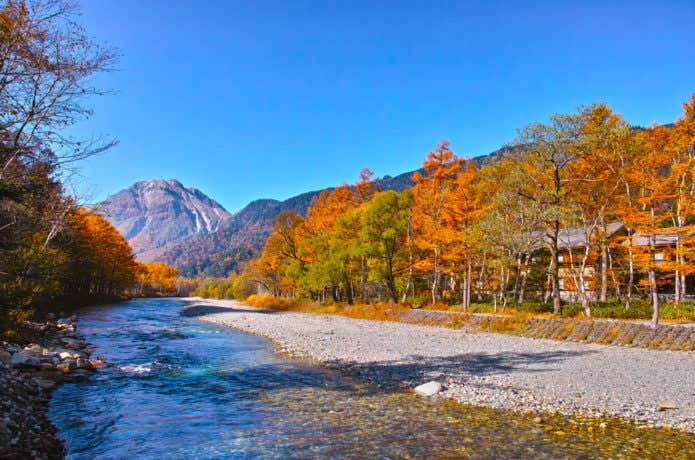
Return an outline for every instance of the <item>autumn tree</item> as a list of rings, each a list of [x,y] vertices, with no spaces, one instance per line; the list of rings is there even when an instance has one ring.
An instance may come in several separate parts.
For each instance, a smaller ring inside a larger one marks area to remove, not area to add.
[[[668,147],[671,135],[669,129],[663,126],[654,126],[636,133],[639,153],[629,165],[624,174],[634,193],[633,199],[623,210],[622,216],[626,226],[631,229],[631,235],[627,240],[634,254],[635,265],[647,274],[646,286],[649,290],[653,309],[652,322],[655,326],[658,322],[659,309],[658,286],[659,271],[665,269],[664,262],[657,257],[657,247],[660,237],[664,233],[663,222],[669,217],[665,212],[667,204],[673,197],[668,181],[664,177],[669,165]]]
[[[517,181],[516,186],[519,199],[544,209],[543,229],[546,239],[546,246],[550,253],[550,262],[548,271],[554,314],[560,314],[562,309],[559,281],[559,237],[561,228],[572,218],[575,210],[569,186],[568,168],[576,157],[579,139],[584,119],[580,114],[556,115],[551,116],[549,124],[531,123],[521,130],[507,157],[516,160],[515,169],[510,172]]]
[[[477,188],[484,208],[476,225],[478,229],[480,251],[494,255],[502,275],[509,275],[512,265],[515,265],[516,273],[514,281],[513,293],[515,301],[521,303],[525,298],[526,288],[533,254],[544,246],[542,225],[546,218],[544,209],[537,201],[519,200],[517,178],[509,171],[514,171],[516,166],[513,160],[501,159],[500,161],[485,165],[480,172]],[[502,305],[505,306],[506,299],[500,290]]]
[[[672,191],[672,198],[669,211],[672,229],[670,233],[674,236],[675,241],[674,256],[674,296],[676,305],[685,298],[686,288],[686,277],[695,272],[695,266],[692,262],[695,251],[695,127],[695,93],[687,102],[683,104],[684,113],[676,122],[672,129],[668,149],[670,160],[668,174],[665,179]]]
[[[8,0],[0,8],[0,301],[1,306],[0,316],[30,316],[32,307],[52,304],[70,294],[67,287],[87,282],[65,270],[74,264],[78,246],[93,236],[105,236],[102,232],[90,233],[87,222],[95,219],[79,210],[75,200],[68,197],[58,178],[65,172],[66,164],[102,151],[113,145],[110,139],[79,139],[70,136],[66,129],[92,114],[87,102],[91,96],[105,93],[94,84],[93,76],[113,67],[116,56],[113,50],[97,44],[89,38],[76,20],[78,11],[72,2],[65,0]],[[86,295],[117,294],[130,276],[131,260],[106,257],[93,248],[89,255],[105,263],[118,259],[125,264],[123,272],[117,267],[112,274],[104,273],[101,289],[86,289]],[[113,235],[106,235],[104,242],[114,243]],[[86,258],[85,265],[94,264],[96,259]]]
[[[137,275],[137,279],[140,295],[150,295],[154,294],[159,295],[172,295],[177,292],[177,288],[176,284],[179,273],[176,267],[160,262],[152,262],[150,263],[138,263]]]
[[[450,234],[445,226],[444,212],[450,198],[450,190],[455,187],[455,180],[461,169],[463,160],[457,157],[450,148],[448,142],[444,141],[433,151],[429,153],[423,164],[424,174],[417,172],[412,176],[415,183],[412,189],[414,199],[412,217],[414,233],[414,244],[425,253],[426,257],[414,264],[418,270],[430,272],[431,294],[431,302],[436,304],[442,273],[442,262],[446,248],[451,242]]]
[[[267,291],[276,296],[293,289],[294,285],[286,275],[291,266],[299,267],[303,263],[298,251],[297,230],[303,222],[303,218],[293,211],[282,211],[273,221],[273,231],[266,241],[260,257],[251,261],[245,273],[245,277],[260,285]]]
[[[478,252],[480,237],[479,229],[477,225],[484,208],[476,182],[478,178],[478,169],[473,161],[462,162],[461,170],[457,174],[451,186],[444,191],[445,204],[441,214],[443,221],[440,238],[444,243],[445,250],[442,255],[444,271],[452,276],[457,275],[461,280],[461,295],[463,308],[467,310],[470,306],[473,280],[473,265]]]
[[[398,278],[406,271],[408,264],[407,240],[408,218],[411,211],[412,199],[412,194],[408,191],[401,193],[393,191],[387,191],[376,194],[365,206],[361,221],[360,240],[364,253],[370,260],[370,274],[373,278],[383,281],[387,290],[389,300],[392,304],[398,301]]]
[[[334,301],[339,300],[339,294],[343,294],[349,303],[353,302],[355,284],[359,285],[362,291],[367,277],[367,269],[366,260],[354,249],[354,243],[358,238],[359,227],[353,218],[351,225],[346,219],[341,226],[337,226],[339,219],[351,210],[370,200],[378,189],[377,182],[373,177],[373,172],[363,168],[356,183],[352,185],[344,184],[333,189],[322,192],[307,212],[307,218],[298,229],[299,251],[304,263],[301,270],[294,270],[291,276],[302,289],[317,296],[324,296],[324,290],[328,289]]]
[[[583,123],[573,159],[567,167],[567,176],[568,201],[572,203],[573,215],[568,220],[575,228],[570,234],[581,234],[585,244],[577,249],[571,244],[565,244],[569,258],[570,271],[575,289],[579,295],[585,315],[591,316],[591,303],[594,299],[594,293],[598,293],[598,299],[605,302],[607,295],[609,259],[608,225],[616,221],[622,186],[621,165],[629,147],[632,128],[621,117],[604,104],[594,104],[582,110]],[[589,279],[595,254],[599,260],[599,279]]]
[[[67,135],[65,128],[91,115],[91,110],[84,104],[90,97],[104,94],[104,91],[93,85],[92,77],[113,67],[117,58],[114,50],[99,45],[90,39],[75,19],[79,12],[73,2],[66,0],[8,0],[0,10],[0,141],[10,150],[0,166],[0,180],[6,180],[9,166],[17,159],[26,165],[42,162],[62,164],[89,156],[111,147],[114,141],[101,139],[75,139]]]

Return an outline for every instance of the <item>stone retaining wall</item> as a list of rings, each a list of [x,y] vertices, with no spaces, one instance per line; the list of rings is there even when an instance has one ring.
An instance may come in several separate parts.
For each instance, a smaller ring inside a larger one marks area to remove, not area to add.
[[[454,312],[415,309],[398,313],[399,320],[410,323],[440,325],[462,329],[469,332],[497,332],[542,339],[562,340],[677,351],[695,351],[695,327],[689,327],[672,324],[662,324],[655,328],[643,323],[609,320],[578,320],[574,319],[474,314],[469,314]]]

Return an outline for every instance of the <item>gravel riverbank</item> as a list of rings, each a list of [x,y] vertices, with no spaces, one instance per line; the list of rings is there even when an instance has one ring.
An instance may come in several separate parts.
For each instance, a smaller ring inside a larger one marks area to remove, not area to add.
[[[458,330],[401,323],[359,320],[333,315],[323,315],[255,309],[233,301],[186,299],[186,314],[269,338],[278,344],[279,350],[314,359],[326,365],[359,375],[380,384],[412,387],[434,380],[444,384],[442,395],[470,404],[523,411],[552,412],[598,416],[618,416],[642,425],[669,426],[695,433],[695,353],[662,351],[547,340],[488,333],[468,333]]]
[[[23,347],[5,342],[0,342],[0,459],[62,459],[65,453],[62,442],[58,439],[55,427],[46,416],[52,390],[63,381],[78,381],[87,379],[90,373],[105,363],[100,358],[90,359],[91,352],[84,337],[76,332],[75,317],[40,323],[29,323],[35,330],[38,343],[33,343]]]

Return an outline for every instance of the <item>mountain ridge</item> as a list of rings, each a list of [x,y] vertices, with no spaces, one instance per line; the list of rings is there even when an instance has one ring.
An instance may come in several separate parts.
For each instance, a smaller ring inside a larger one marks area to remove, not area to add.
[[[148,222],[147,208],[143,209],[142,203],[133,203],[125,221],[102,212],[131,243],[139,260],[147,261],[159,261],[176,266],[184,276],[225,276],[231,271],[240,271],[246,262],[259,254],[266,239],[272,230],[272,221],[281,211],[292,210],[304,216],[314,200],[320,193],[333,187],[306,192],[281,200],[269,198],[261,198],[252,201],[235,213],[229,213],[220,204],[194,187],[185,188],[177,179],[157,180],[139,181],[132,186],[109,197],[105,203],[119,202],[125,193],[134,188],[165,182],[171,185],[178,190],[183,189],[202,202],[213,203],[227,214],[216,222],[216,228],[206,228],[205,231],[191,232],[189,227],[186,237],[178,237],[167,241],[165,235],[158,239],[148,233],[154,243],[147,248],[147,239],[134,237],[128,232],[130,224],[134,218],[139,222]],[[393,176],[387,175],[379,178],[377,183],[382,190],[402,191],[413,185],[412,176],[416,171],[423,172],[422,168]],[[490,154],[473,158],[479,165],[500,154],[503,148]],[[172,222],[163,222],[160,218],[159,223],[166,230]],[[174,222],[182,220],[178,218]]]

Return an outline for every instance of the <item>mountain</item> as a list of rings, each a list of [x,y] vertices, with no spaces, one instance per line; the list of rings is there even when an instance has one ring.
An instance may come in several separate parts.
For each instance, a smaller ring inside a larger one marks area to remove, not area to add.
[[[225,276],[230,270],[240,270],[245,262],[257,256],[260,252],[266,239],[272,230],[272,220],[283,210],[293,210],[304,216],[314,200],[323,190],[318,190],[301,194],[283,201],[268,199],[255,200],[221,224],[216,232],[197,236],[175,245],[169,245],[155,253],[157,259],[177,266],[182,274],[189,276],[204,274],[210,276]],[[413,185],[411,177],[414,172],[409,172],[394,177],[386,176],[378,181],[382,190],[392,190],[401,191]]]
[[[168,246],[174,246],[194,237],[213,233],[219,230],[222,224],[233,216],[220,205],[197,189],[184,187],[178,180],[154,180],[137,182],[132,186],[113,195],[99,205],[98,209],[129,241],[138,259],[145,261],[157,260],[163,249]]]
[[[301,194],[283,201],[264,199],[253,201],[226,221],[221,224],[219,230],[213,233],[197,236],[176,245],[169,245],[157,253],[157,259],[177,266],[183,275],[194,276],[201,274],[209,276],[224,276],[232,270],[241,270],[247,261],[258,256],[268,236],[272,230],[272,219],[282,211],[293,210],[304,217],[313,200],[324,190],[318,190]],[[414,170],[393,177],[388,175],[381,178],[378,183],[382,190],[402,191],[414,185],[412,178]],[[472,159],[480,165],[492,158],[497,158],[501,155],[502,149],[487,155]]]
[[[235,214],[230,214],[216,202],[194,188],[186,188],[178,181],[171,179],[138,182],[131,187],[112,196],[99,208],[129,241],[139,259],[145,261],[160,261],[177,266],[182,274],[188,276],[224,276],[232,270],[241,270],[247,261],[259,255],[266,239],[272,230],[272,220],[283,210],[293,210],[304,217],[313,200],[324,190],[307,192],[282,201],[271,199],[261,199],[253,201]],[[414,170],[393,177],[386,175],[377,182],[382,190],[403,191],[413,185],[412,177]],[[479,165],[502,154],[502,149],[488,155],[474,158]]]

